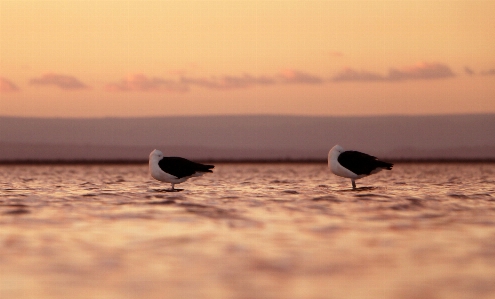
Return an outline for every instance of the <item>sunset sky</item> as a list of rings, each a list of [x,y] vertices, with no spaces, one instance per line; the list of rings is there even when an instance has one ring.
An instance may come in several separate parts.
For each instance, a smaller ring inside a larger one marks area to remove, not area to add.
[[[131,0],[127,1],[91,0],[84,1],[0,0],[0,116],[83,117],[245,114],[330,115],[436,114],[495,113],[495,1],[462,0],[424,1],[289,1],[210,1],[155,1]]]

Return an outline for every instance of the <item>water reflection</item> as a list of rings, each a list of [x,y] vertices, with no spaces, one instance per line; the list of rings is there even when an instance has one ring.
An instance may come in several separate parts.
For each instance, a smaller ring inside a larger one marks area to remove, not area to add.
[[[493,245],[495,238],[495,164],[398,164],[394,170],[363,179],[358,190],[350,190],[349,181],[332,175],[323,164],[255,164],[249,165],[219,164],[214,173],[181,184],[182,192],[161,192],[166,186],[148,177],[146,165],[36,166],[0,166],[0,298],[68,298],[90,297],[129,298],[185,298],[481,298],[492,298],[495,294],[495,253]]]

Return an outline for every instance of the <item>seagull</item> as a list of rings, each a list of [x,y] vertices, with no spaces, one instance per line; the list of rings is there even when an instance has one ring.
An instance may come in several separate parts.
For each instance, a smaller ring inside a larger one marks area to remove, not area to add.
[[[164,157],[162,152],[155,149],[149,154],[149,170],[152,177],[159,181],[171,183],[171,189],[165,190],[172,192],[177,191],[181,191],[181,189],[175,189],[173,185],[181,183],[192,177],[197,177],[209,172],[211,173],[215,165],[206,165],[198,163],[179,157]]]
[[[393,165],[394,164],[381,161],[375,157],[367,154],[356,151],[345,151],[340,145],[336,145],[329,151],[328,158],[328,166],[335,175],[351,179],[353,189],[356,189],[356,185],[355,180],[374,174],[384,169],[391,170]]]

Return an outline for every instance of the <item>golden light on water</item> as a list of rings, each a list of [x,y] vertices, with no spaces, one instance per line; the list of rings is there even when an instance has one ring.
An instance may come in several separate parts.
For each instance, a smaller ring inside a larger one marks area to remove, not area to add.
[[[352,191],[348,180],[333,176],[323,164],[217,164],[214,173],[180,184],[184,191],[175,193],[160,192],[165,186],[149,178],[146,165],[42,166],[2,166],[0,174],[0,294],[6,298],[68,298],[108,297],[162,298],[165,293],[170,298],[327,298],[492,298],[495,292],[491,277],[495,275],[493,241],[494,232],[494,164],[397,164],[392,171],[380,173],[359,181],[360,190]]]

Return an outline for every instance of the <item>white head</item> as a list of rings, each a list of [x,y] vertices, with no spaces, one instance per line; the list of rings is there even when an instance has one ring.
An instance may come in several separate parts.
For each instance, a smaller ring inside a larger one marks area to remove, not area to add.
[[[336,160],[340,154],[344,152],[345,151],[343,147],[339,145],[336,145],[329,151],[328,156],[328,160]]]
[[[159,160],[163,158],[163,153],[160,151],[156,149],[154,150],[150,153],[149,158],[150,162],[152,160]]]

